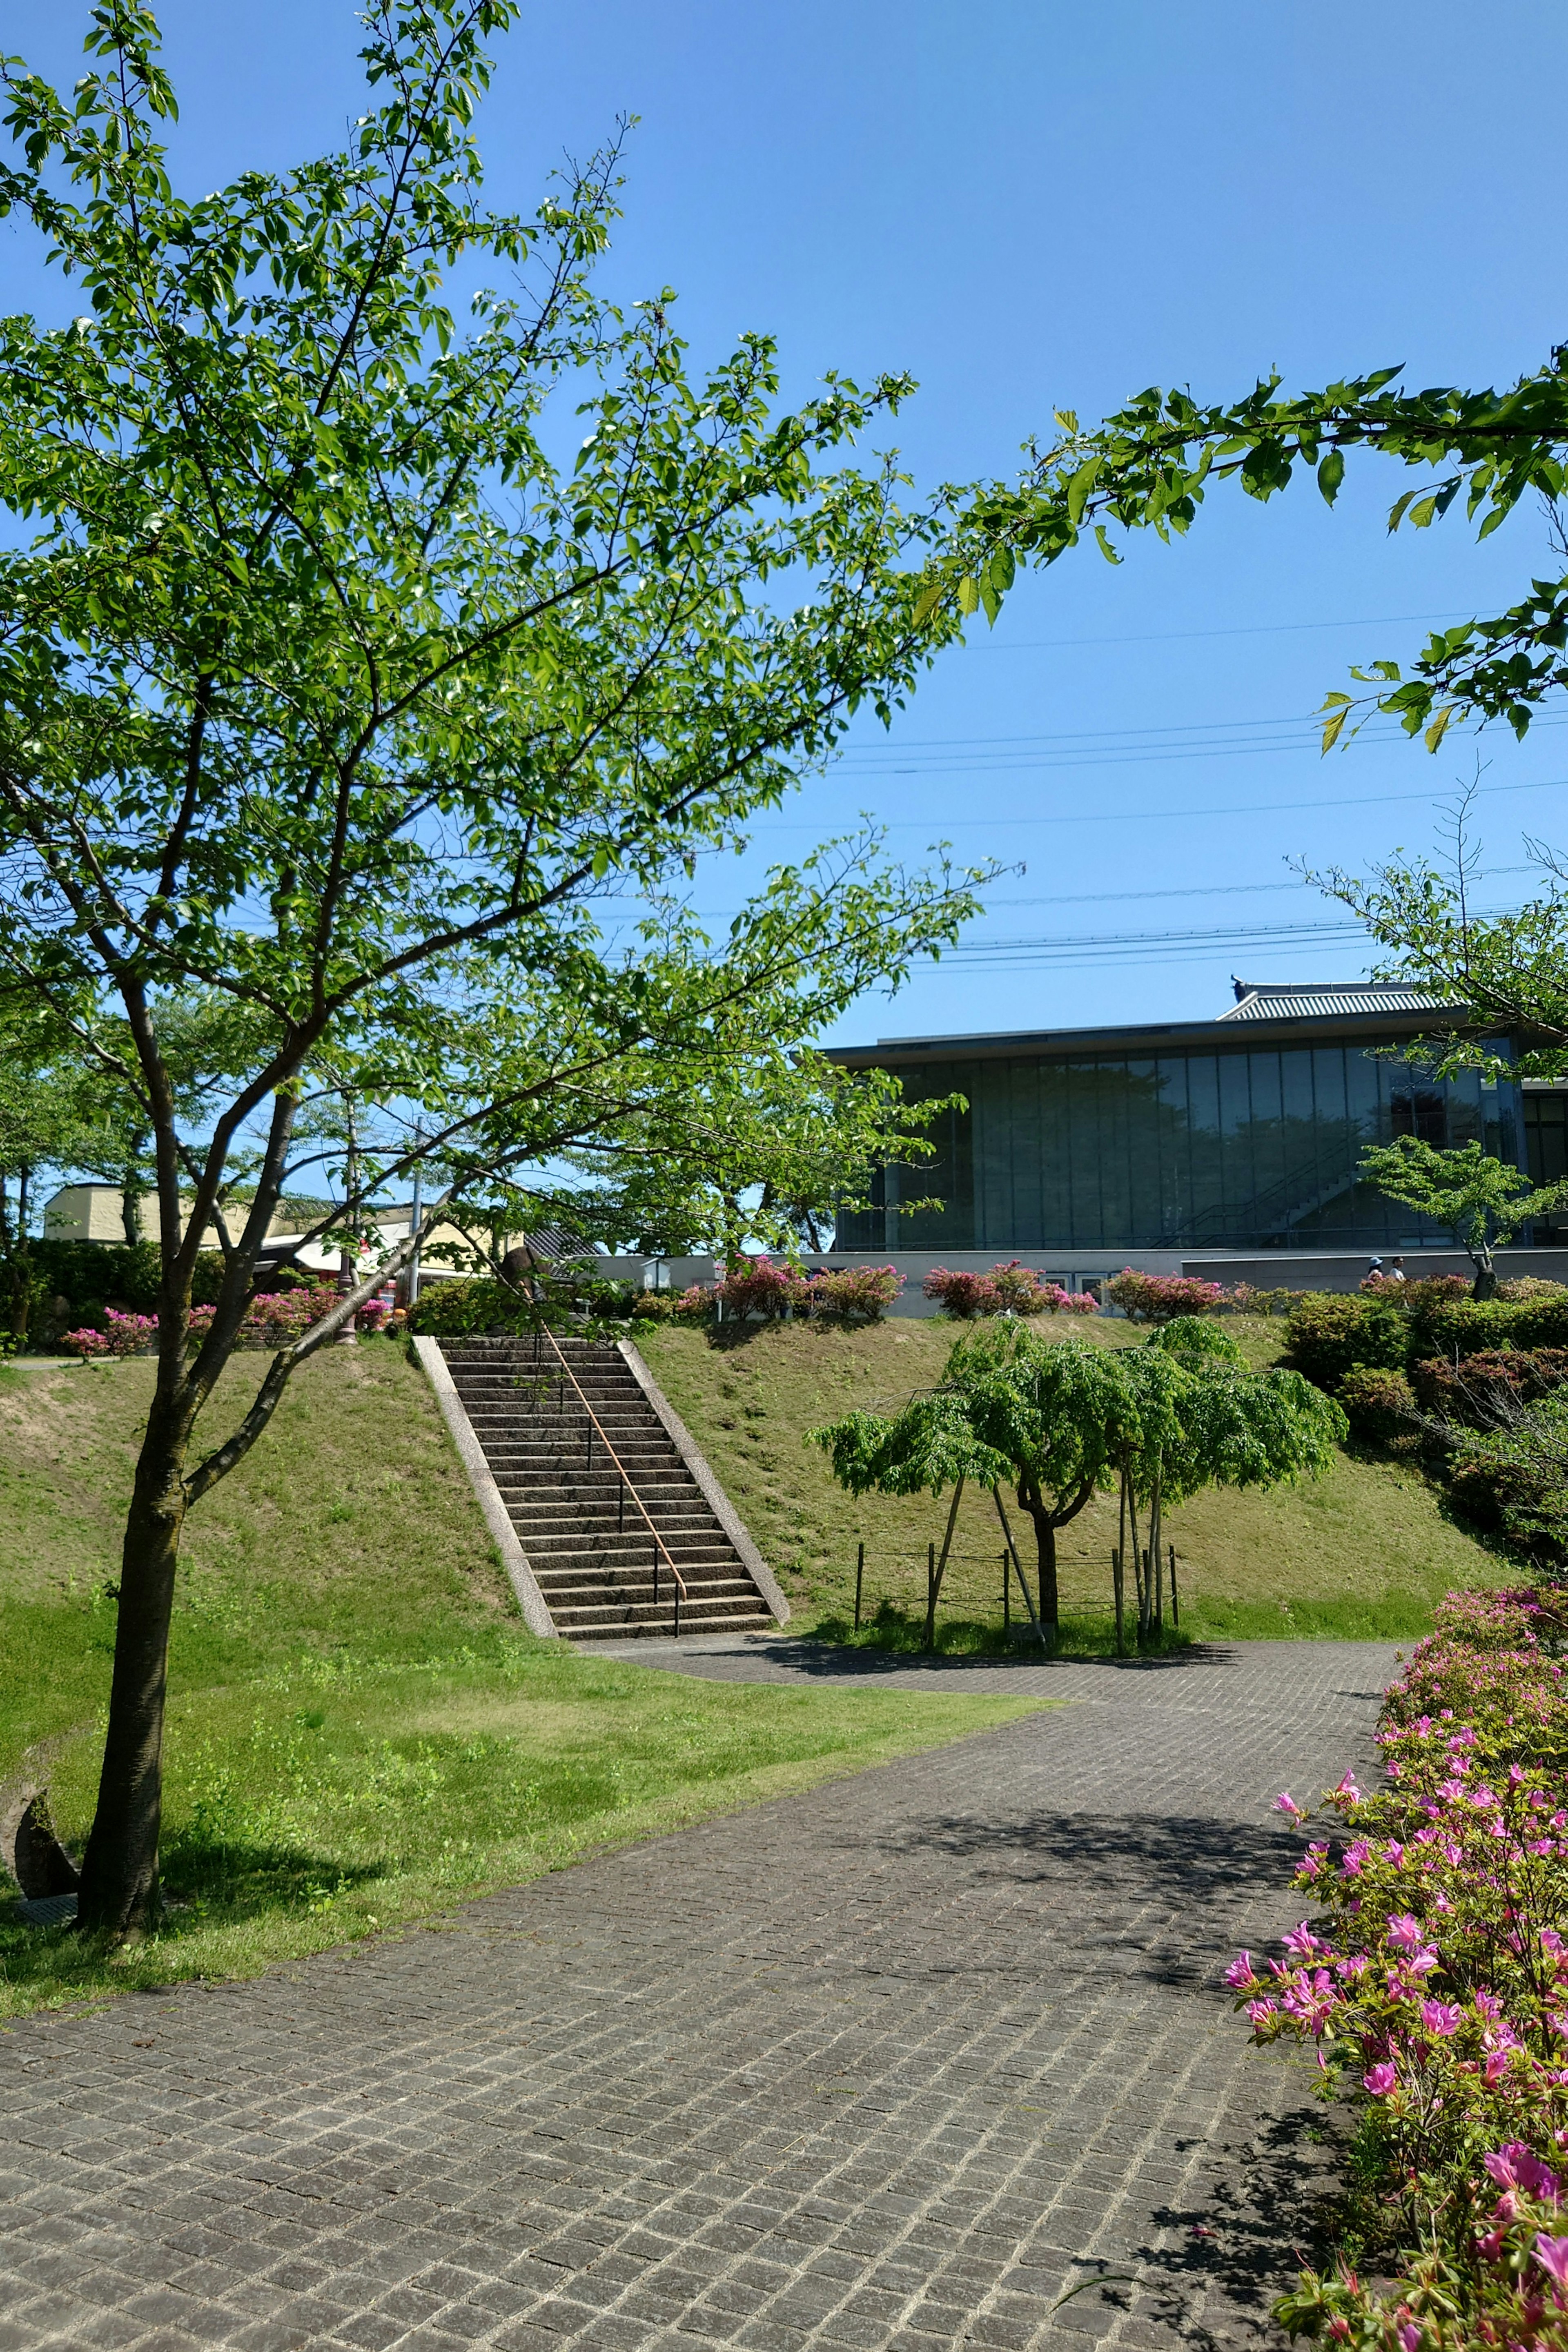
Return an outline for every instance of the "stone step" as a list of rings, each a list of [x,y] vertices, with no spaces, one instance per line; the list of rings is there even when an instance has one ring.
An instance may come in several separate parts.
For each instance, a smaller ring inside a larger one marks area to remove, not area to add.
[[[548,1349],[535,1358],[531,1341],[473,1340],[442,1343],[448,1370],[558,1632],[575,1641],[674,1632],[673,1566],[685,1588],[679,1610],[681,1633],[766,1629],[772,1614],[711,1506],[618,1349],[592,1341],[563,1341],[570,1380]],[[656,1574],[653,1554],[655,1532],[661,1549]]]

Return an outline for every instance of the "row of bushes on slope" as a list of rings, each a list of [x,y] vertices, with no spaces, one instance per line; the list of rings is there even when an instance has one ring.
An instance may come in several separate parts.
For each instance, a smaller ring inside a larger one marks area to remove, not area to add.
[[[487,1276],[444,1282],[424,1290],[406,1318],[411,1332],[443,1337],[468,1337],[531,1332],[541,1325],[574,1328],[583,1321],[675,1320],[706,1325],[720,1321],[777,1321],[795,1317],[854,1325],[879,1321],[903,1287],[903,1279],[892,1266],[860,1266],[806,1275],[764,1257],[733,1265],[721,1282],[676,1294],[647,1292],[633,1286],[568,1272],[535,1283],[531,1297]]]
[[[1462,1276],[1445,1276],[1349,1294],[1304,1292],[1295,1301],[1287,1318],[1287,1340],[1295,1366],[1319,1385],[1332,1389],[1350,1370],[1369,1368],[1401,1369],[1428,1359],[1467,1357],[1505,1346],[1524,1351],[1568,1346],[1568,1287],[1531,1278],[1503,1283],[1495,1300],[1474,1301]]]
[[[1359,2123],[1343,2256],[1331,2273],[1307,2272],[1276,2313],[1290,2333],[1394,2352],[1455,2352],[1568,2345],[1568,1690],[1562,1657],[1568,1637],[1563,1594],[1523,1591],[1450,1596],[1403,1675],[1385,1695],[1380,1728],[1385,1782],[1363,1794],[1349,1773],[1327,1797],[1333,1834],[1312,1842],[1295,1881],[1317,1910],[1284,1939],[1284,1955],[1260,1967],[1244,1951],[1227,1972],[1258,2043],[1290,2038],[1316,2048],[1326,2095],[1351,2101]],[[1288,1791],[1279,1808],[1305,1821]],[[1368,2268],[1394,2284],[1374,2289]]]

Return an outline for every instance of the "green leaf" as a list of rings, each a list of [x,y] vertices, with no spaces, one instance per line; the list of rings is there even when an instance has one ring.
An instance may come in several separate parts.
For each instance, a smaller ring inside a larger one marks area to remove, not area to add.
[[[1100,471],[1102,459],[1098,454],[1086,462],[1072,477],[1068,486],[1066,504],[1069,520],[1075,527],[1081,522],[1087,502]]]
[[[1437,510],[1437,495],[1434,493],[1422,499],[1409,510],[1409,519],[1414,528],[1426,528],[1431,522]]]
[[[1494,507],[1485,519],[1477,535],[1478,542],[1485,539],[1502,523],[1510,510],[1510,507],[1501,505]]]
[[[978,607],[980,601],[979,583],[973,576],[966,574],[960,579],[957,588],[957,601],[960,613],[965,615],[972,614]]]
[[[1429,753],[1435,753],[1441,743],[1449,725],[1458,708],[1458,704],[1450,704],[1444,707],[1427,728],[1424,739],[1426,748]]]
[[[946,583],[939,581],[927,586],[917,598],[913,609],[913,619],[916,625],[923,625],[939,605],[946,591]]]
[[[1101,524],[1096,524],[1094,528],[1097,541],[1101,552],[1109,562],[1119,565],[1122,560],[1112,546],[1105,526]]]
[[[1413,490],[1403,495],[1395,503],[1390,512],[1387,529],[1391,534],[1396,531],[1408,509],[1419,493]]]
[[[1323,724],[1321,749],[1324,755],[1333,749],[1353,707],[1351,697],[1342,695],[1328,697],[1325,706],[1336,703],[1340,706],[1331,710]]]
[[[1318,467],[1317,478],[1319,488],[1326,502],[1331,506],[1334,502],[1344,475],[1344,457],[1342,449],[1332,447],[1325,456]]]

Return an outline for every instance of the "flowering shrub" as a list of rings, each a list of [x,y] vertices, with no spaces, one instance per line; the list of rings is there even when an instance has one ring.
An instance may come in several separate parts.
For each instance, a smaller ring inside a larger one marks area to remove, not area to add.
[[[1000,1295],[989,1276],[936,1267],[928,1272],[922,1286],[923,1297],[939,1302],[944,1312],[955,1319],[968,1320],[1002,1312]]]
[[[1380,2267],[1399,2273],[1391,2295],[1377,2294],[1346,2263],[1329,2277],[1308,2272],[1277,2313],[1289,2330],[1396,2352],[1472,2346],[1526,2348],[1568,2344],[1568,1689],[1557,1653],[1568,1638],[1563,1597],[1522,1591],[1451,1595],[1385,1701],[1380,1732],[1387,1783],[1364,1794],[1349,1773],[1327,1797],[1336,1833],[1310,1843],[1295,1882],[1320,1906],[1261,1969],[1243,1952],[1226,1973],[1260,2044],[1286,2037],[1315,2046],[1328,2087],[1363,2104],[1362,2174],[1378,2186],[1371,2229]],[[1295,1819],[1307,1819],[1287,1791],[1278,1806]]]
[[[805,1276],[786,1265],[776,1265],[765,1255],[753,1259],[731,1260],[723,1278],[714,1286],[713,1296],[721,1307],[725,1318],[776,1320],[794,1310],[807,1311],[812,1289]]]
[[[723,1279],[710,1292],[694,1288],[674,1304],[677,1316],[707,1317],[717,1301],[725,1318],[778,1320],[789,1314],[824,1318],[853,1324],[878,1321],[904,1288],[904,1279],[892,1265],[847,1267],[807,1276],[765,1257],[731,1262]]]
[[[158,1330],[157,1316],[126,1314],[107,1307],[104,1329],[87,1327],[64,1334],[63,1344],[86,1360],[94,1358],[123,1359],[143,1352],[155,1343]]]
[[[1415,1364],[1410,1378],[1415,1398],[1429,1411],[1458,1423],[1479,1428],[1495,1425],[1499,1410],[1508,1400],[1534,1401],[1568,1383],[1568,1349],[1544,1349],[1529,1351],[1506,1347],[1460,1360],[1435,1359]]]
[[[328,1281],[272,1294],[258,1294],[251,1300],[240,1326],[237,1343],[242,1346],[276,1348],[289,1344],[302,1334],[335,1303],[338,1294],[335,1283]]]
[[[1098,1310],[1098,1302],[1088,1293],[1072,1294],[1058,1284],[1046,1282],[1038,1273],[1016,1260],[994,1265],[985,1274],[957,1272],[942,1267],[932,1268],[922,1285],[924,1297],[938,1301],[948,1315],[961,1320],[1009,1313],[1027,1317],[1049,1312],[1091,1313]]]
[[[1175,1317],[1210,1313],[1226,1298],[1224,1286],[1194,1277],[1145,1274],[1127,1267],[1105,1286],[1109,1299],[1133,1320],[1164,1322]]]
[[[898,1298],[904,1287],[904,1279],[893,1265],[862,1266],[826,1271],[809,1280],[811,1312],[847,1322],[872,1322],[880,1320],[889,1306]]]
[[[694,1283],[672,1299],[669,1311],[675,1319],[686,1322],[704,1322],[711,1320],[714,1313],[714,1290]]]

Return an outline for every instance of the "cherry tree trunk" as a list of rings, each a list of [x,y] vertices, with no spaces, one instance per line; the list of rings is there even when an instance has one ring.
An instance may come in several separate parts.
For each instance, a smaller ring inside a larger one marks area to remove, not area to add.
[[[158,1913],[163,1738],[166,1693],[167,1649],[179,1545],[186,1505],[182,1479],[186,1439],[169,1399],[155,1399],[140,1456],[124,1538],[110,1714],[96,1813],[83,1863],[78,1912],[79,1929],[120,1937],[139,1936],[154,1924]]]

